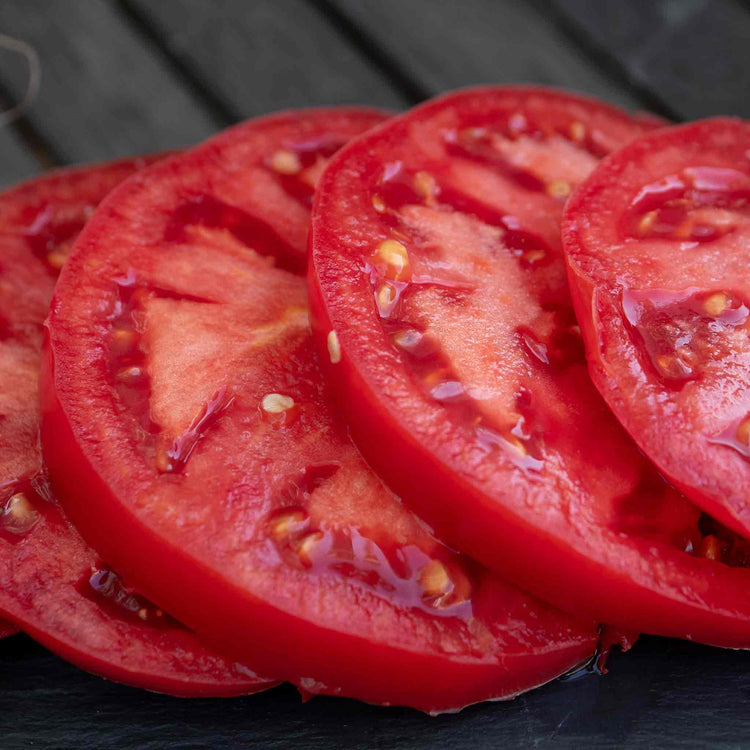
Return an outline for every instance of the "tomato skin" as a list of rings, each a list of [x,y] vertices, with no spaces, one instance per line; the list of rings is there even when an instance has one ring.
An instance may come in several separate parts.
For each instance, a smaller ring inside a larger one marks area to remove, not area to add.
[[[11,623],[7,621],[0,621],[0,638],[4,638],[15,634],[19,632],[19,630],[16,626]]]
[[[185,697],[233,696],[257,692],[275,685],[206,649],[190,631],[127,590],[67,521],[49,490],[37,446],[38,414],[35,380],[44,320],[55,278],[68,248],[100,200],[123,180],[165,156],[159,155],[56,171],[13,187],[0,195],[0,246],[3,252],[3,286],[0,292],[0,320],[5,325],[0,347],[9,346],[2,359],[5,372],[21,371],[32,392],[1,391],[0,470],[0,611],[40,643],[72,663],[105,678],[154,691]],[[107,577],[110,592],[94,589],[92,579],[99,574]],[[20,497],[21,514],[14,519],[12,502]],[[9,633],[18,631],[8,623]],[[19,366],[18,351],[24,352]]]
[[[205,640],[260,669],[267,665],[275,676],[295,682],[304,692],[345,695],[371,702],[411,706],[429,712],[450,711],[487,698],[507,698],[549,680],[589,657],[597,640],[592,621],[564,616],[537,602],[484,571],[478,575],[476,602],[495,609],[475,614],[477,627],[487,633],[492,647],[449,654],[431,642],[423,643],[411,633],[426,630],[438,636],[461,628],[411,606],[393,610],[387,599],[378,601],[371,615],[369,593],[331,576],[327,585],[343,588],[340,601],[316,621],[294,604],[298,598],[316,599],[325,592],[312,580],[307,587],[285,592],[287,604],[240,585],[239,576],[189,549],[178,529],[162,523],[145,509],[134,508],[103,469],[102,449],[80,432],[81,415],[76,400],[109,393],[98,385],[100,363],[95,356],[87,362],[85,394],[71,368],[71,343],[78,331],[65,309],[79,298],[77,285],[98,245],[123,229],[117,225],[131,208],[129,199],[177,174],[198,174],[194,162],[174,160],[125,185],[109,199],[81,237],[68,270],[61,280],[52,307],[42,371],[42,445],[56,490],[85,538],[154,601],[194,628]],[[262,119],[242,127],[249,127],[243,158],[254,164],[253,134],[289,126],[294,114]],[[199,165],[207,152],[212,162],[221,165],[220,152],[235,137],[229,133],[193,152]],[[312,347],[306,344],[304,362],[298,360],[302,380],[320,382]],[[500,654],[488,629],[508,619],[510,645]],[[389,515],[405,512],[382,487],[378,500]],[[144,473],[138,464],[128,475],[128,482],[140,488]],[[223,170],[217,169],[205,180],[219,193]],[[178,205],[183,192],[167,191],[164,203]],[[145,222],[158,214],[153,202],[149,202]],[[276,582],[276,568],[269,568],[262,577]],[[288,445],[286,453],[303,453],[301,446]],[[418,541],[429,536],[420,523]],[[304,258],[304,244],[292,243]],[[265,219],[269,210],[257,212],[256,218]],[[221,557],[221,541],[212,548]],[[106,424],[109,411],[96,424]],[[273,208],[282,216],[284,204]],[[235,207],[246,210],[244,199]]]
[[[516,584],[566,611],[586,613],[593,617],[638,631],[687,638],[711,644],[740,648],[750,647],[750,611],[746,594],[750,579],[750,570],[717,565],[638,535],[629,535],[609,526],[578,524],[552,513],[542,523],[524,508],[522,500],[497,487],[474,479],[462,460],[472,450],[461,434],[428,413],[420,414],[405,394],[414,393],[389,347],[372,304],[372,293],[362,273],[360,250],[368,230],[379,239],[380,226],[370,225],[365,200],[358,200],[381,158],[386,162],[400,157],[389,151],[411,131],[443,116],[453,124],[467,112],[472,125],[483,124],[482,113],[528,96],[564,101],[565,93],[511,87],[478,89],[447,95],[419,107],[350,144],[337,155],[323,177],[313,214],[308,275],[314,335],[328,381],[348,422],[353,439],[371,465],[405,501],[449,543],[509,577]],[[627,455],[610,452],[614,472],[641,472],[640,459],[622,438],[617,438]],[[339,222],[343,203],[350,215],[365,217],[351,232],[358,238],[349,245]],[[327,338],[331,330],[337,332],[341,359],[333,364],[327,353]],[[599,104],[572,96],[575,105],[599,110]],[[606,414],[602,423],[614,436],[621,430]],[[624,114],[604,107],[626,128]],[[679,497],[673,505],[693,512]],[[508,472],[506,487],[519,479]],[[646,130],[633,126],[632,137]],[[433,436],[440,429],[440,443]]]
[[[727,286],[746,295],[750,288],[745,270],[747,263],[747,223],[713,242],[685,243],[687,250],[673,240],[665,239],[671,255],[665,259],[663,245],[640,248],[649,238],[620,237],[625,228],[618,223],[632,210],[629,205],[644,186],[698,167],[745,172],[746,188],[750,185],[750,163],[746,152],[750,143],[750,124],[736,119],[717,118],[669,128],[642,139],[607,158],[570,200],[564,222],[564,241],[571,291],[584,334],[591,378],[621,423],[658,468],[704,511],[745,537],[750,536],[750,463],[741,454],[722,445],[699,428],[697,422],[710,422],[705,412],[717,411],[725,422],[750,412],[748,362],[746,352],[739,371],[732,369],[732,397],[722,395],[722,384],[712,372],[704,385],[689,382],[677,391],[664,383],[641,356],[621,312],[621,290],[668,287],[670,272],[678,291],[689,288],[699,296]],[[627,258],[631,247],[643,269],[640,274],[618,267],[618,261],[607,257],[611,247]],[[611,212],[611,227],[601,220],[587,221],[586,217],[606,200]],[[736,256],[725,263],[718,253]],[[714,405],[702,410],[700,400]],[[718,417],[713,432],[720,430]]]

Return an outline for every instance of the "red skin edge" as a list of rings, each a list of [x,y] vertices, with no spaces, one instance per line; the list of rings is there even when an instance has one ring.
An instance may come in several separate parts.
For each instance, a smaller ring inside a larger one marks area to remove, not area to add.
[[[750,648],[750,623],[739,623],[735,618],[694,608],[683,602],[665,599],[648,588],[548,537],[489,498],[431,453],[423,450],[389,407],[381,402],[375,390],[361,377],[342,346],[340,362],[333,366],[327,354],[327,334],[333,327],[314,265],[315,257],[311,252],[308,285],[313,333],[325,376],[348,423],[352,438],[375,471],[388,479],[391,488],[398,494],[409,499],[417,515],[429,509],[429,515],[435,517],[435,507],[442,509],[435,531],[447,543],[462,541],[462,546],[476,559],[491,567],[520,587],[533,593],[560,609],[575,614],[586,613],[599,621],[611,623],[633,631],[685,638],[682,618],[692,621],[690,638],[699,641],[732,648]],[[477,511],[467,524],[462,504],[455,498],[470,498],[466,504]],[[316,246],[333,243],[332,238],[316,237]],[[570,587],[570,581],[585,581],[585,585]],[[622,612],[633,612],[632,619],[625,620]],[[508,526],[515,529],[513,536],[507,533]],[[595,610],[590,606],[593,598],[597,603]]]
[[[127,569],[126,560],[134,554],[133,539],[138,539],[137,552],[155,566],[169,571],[174,583],[169,601],[144,587],[138,589],[191,628],[199,621],[196,601],[216,612],[224,627],[211,631],[204,629],[199,634],[221,654],[227,643],[247,644],[244,655],[233,653],[232,657],[247,662],[252,669],[286,679],[279,665],[296,663],[294,650],[276,645],[278,629],[282,629],[289,635],[284,642],[297,644],[318,684],[334,683],[341,664],[349,665],[354,676],[368,674],[377,664],[377,678],[370,677],[354,697],[372,703],[400,705],[406,704],[427,712],[457,710],[495,692],[508,692],[508,699],[529,688],[513,690],[513,685],[498,685],[497,665],[470,663],[459,664],[394,648],[388,650],[351,635],[320,632],[318,638],[326,637],[330,645],[312,655],[306,645],[314,626],[294,616],[278,611],[228,583],[177,548],[168,546],[114,500],[103,502],[96,500],[109,494],[107,486],[96,473],[75,439],[68,419],[55,393],[54,343],[45,337],[40,387],[42,403],[41,437],[43,450],[56,493],[67,498],[66,511],[85,538],[96,528],[98,539],[107,538],[108,546],[98,550],[115,569]],[[549,654],[525,655],[507,664],[509,673],[521,675],[520,684],[531,674],[538,675],[538,686],[547,682],[590,657],[594,642],[586,642],[556,653],[552,659]],[[414,698],[434,682],[467,686],[438,706]],[[252,632],[239,625],[227,634],[227,623],[251,621],[255,624]],[[330,655],[334,654],[339,667],[329,671]],[[314,692],[338,693],[317,684]],[[182,596],[185,591],[199,592],[197,596]],[[71,474],[71,466],[76,468],[75,479]]]
[[[0,638],[4,638],[16,634],[20,630],[12,623],[4,620],[0,620]]]
[[[27,621],[19,616],[18,621],[20,628],[13,623],[0,619],[0,638],[18,633],[21,629],[36,641],[67,661],[90,673],[133,687],[143,688],[181,698],[202,697],[231,697],[251,694],[267,690],[279,684],[277,681],[264,682],[261,677],[257,679],[257,685],[251,689],[249,681],[237,680],[233,683],[221,681],[213,683],[207,680],[193,681],[187,676],[183,679],[176,679],[165,676],[156,677],[153,673],[144,681],[142,669],[115,668],[112,661],[99,659],[82,649],[73,647],[69,640],[56,638],[46,630],[38,627],[35,619]],[[148,162],[154,162],[176,153],[172,150],[142,157],[123,158],[122,163],[141,158]],[[55,177],[62,178],[69,172],[76,173],[81,167],[73,167],[68,170],[56,170]],[[121,162],[112,162],[113,167]]]
[[[223,698],[242,696],[262,692],[277,686],[279,682],[263,682],[259,677],[257,686],[251,689],[247,682],[238,682],[231,684],[221,682],[211,683],[204,681],[200,683],[163,677],[158,680],[151,674],[147,680],[142,679],[143,669],[130,670],[125,668],[115,670],[111,661],[98,659],[79,649],[71,648],[69,641],[54,638],[46,631],[24,623],[24,632],[37,642],[65,660],[85,671],[108,680],[123,684],[129,687],[140,688],[178,698]]]

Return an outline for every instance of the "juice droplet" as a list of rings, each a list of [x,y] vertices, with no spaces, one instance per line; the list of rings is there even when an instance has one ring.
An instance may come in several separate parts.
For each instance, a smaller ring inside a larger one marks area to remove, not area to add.
[[[187,430],[173,441],[170,447],[165,450],[157,450],[157,465],[160,471],[166,473],[174,473],[183,470],[199,442],[233,402],[234,398],[229,388],[223,386],[204,406],[191,423]]]

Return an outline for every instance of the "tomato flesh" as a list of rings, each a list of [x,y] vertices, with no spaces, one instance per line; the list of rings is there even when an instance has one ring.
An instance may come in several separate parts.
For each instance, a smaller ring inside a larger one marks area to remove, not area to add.
[[[587,340],[592,378],[616,415],[641,448],[672,481],[709,514],[744,537],[750,537],[750,263],[750,123],[718,119],[668,129],[646,138],[608,160],[583,186],[568,210],[565,229],[571,284]],[[606,203],[607,215],[597,212]]]
[[[749,569],[700,556],[706,524],[699,510],[659,478],[615,420],[587,376],[584,347],[569,294],[559,227],[566,197],[588,175],[600,156],[647,132],[651,126],[591,100],[542,89],[490,88],[455,93],[418,107],[343,149],[323,176],[312,219],[310,289],[314,331],[328,378],[333,382],[354,439],[369,462],[445,540],[558,607],[633,629],[733,646],[750,646]],[[336,357],[328,356],[333,338]]]
[[[42,440],[56,488],[87,539],[155,601],[235,657],[297,684],[305,693],[341,694],[379,703],[408,705],[434,713],[488,698],[507,698],[556,676],[590,656],[597,638],[591,621],[566,616],[538,602],[439,542],[385,487],[359,456],[330,403],[313,349],[304,277],[294,272],[303,267],[310,196],[288,180],[309,178],[312,186],[329,154],[319,151],[306,175],[300,144],[341,143],[380,121],[383,116],[355,110],[315,110],[265,118],[235,128],[181,157],[160,164],[114,193],[85,230],[59,283],[49,321]]]
[[[191,632],[127,587],[84,541],[66,519],[49,487],[38,447],[38,376],[43,326],[56,278],[74,241],[99,202],[119,183],[156,159],[148,158],[59,172],[25,183],[0,195],[0,391],[0,612],[56,653],[86,669],[113,680],[176,695],[234,695],[257,691],[273,684],[205,648]]]

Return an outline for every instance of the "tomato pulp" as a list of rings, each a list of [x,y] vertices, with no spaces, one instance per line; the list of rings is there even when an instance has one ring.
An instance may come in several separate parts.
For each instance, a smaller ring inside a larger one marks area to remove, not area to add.
[[[77,665],[108,678],[157,691],[180,695],[232,695],[253,692],[271,685],[240,665],[227,661],[203,646],[195,635],[130,589],[85,543],[64,516],[48,485],[38,446],[38,376],[43,327],[55,281],[71,245],[100,200],[120,182],[156,159],[150,157],[58,172],[28,182],[0,194],[0,440],[0,611],[44,645]]]
[[[303,269],[312,187],[336,147],[383,119],[380,114],[345,109],[292,112],[244,123],[180,157],[161,163],[112,194],[81,236],[58,285],[49,321],[42,440],[55,484],[84,536],[155,601],[235,657],[296,684],[306,693],[336,694],[433,711],[454,709],[478,700],[506,698],[553,678],[590,655],[597,639],[591,621],[568,617],[540,603],[438,542],[365,465],[332,410],[312,347]]]
[[[587,345],[591,376],[614,413],[643,450],[667,476],[712,517],[746,537],[750,535],[750,123],[724,118],[665,129],[633,144],[605,161],[581,188],[567,209],[564,232],[572,292]],[[713,553],[723,557],[733,554],[727,540],[717,538]]]
[[[667,485],[645,460],[612,415],[587,376],[583,344],[569,295],[559,227],[566,197],[604,155],[646,132],[650,126],[604,104],[560,92],[533,88],[484,88],[455,93],[422,105],[349,145],[335,157],[321,181],[311,224],[310,296],[316,342],[355,441],[370,464],[445,540],[558,607],[637,630],[732,646],[750,646],[750,576],[742,543],[734,539],[732,565],[719,563],[706,554],[699,510]]]

